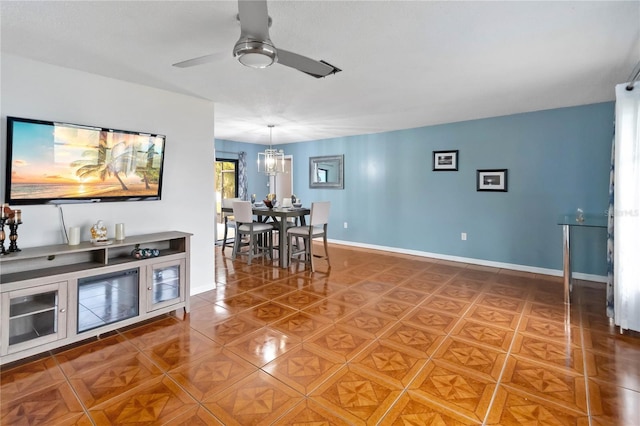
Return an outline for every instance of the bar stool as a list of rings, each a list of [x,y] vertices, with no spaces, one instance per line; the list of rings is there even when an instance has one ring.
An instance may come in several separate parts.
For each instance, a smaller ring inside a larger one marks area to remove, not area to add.
[[[331,267],[329,259],[327,240],[327,228],[329,216],[330,202],[315,202],[311,204],[310,225],[306,226],[296,226],[292,227],[287,230],[289,263],[296,257],[305,256],[305,263],[310,263],[312,272],[315,271],[314,258],[326,259],[329,267]],[[314,253],[313,248],[312,239],[323,237],[324,250],[325,252],[324,256]],[[302,238],[304,241],[304,249],[293,251],[293,238]],[[295,260],[300,261],[300,258]]]
[[[228,232],[230,228],[235,230],[237,225],[235,221],[235,217],[231,214],[222,212],[224,219],[224,232],[222,246],[221,250],[223,254],[225,249],[228,246],[233,248],[235,241],[235,235],[233,241],[228,241]],[[233,208],[233,202],[242,200],[239,198],[226,198],[222,200],[222,208]]]
[[[233,212],[236,223],[236,234],[232,258],[234,261],[238,254],[248,254],[248,264],[250,265],[254,257],[267,257],[272,260],[272,252],[273,248],[272,237],[272,233],[273,229],[272,225],[253,221],[252,204],[248,201],[233,201]],[[240,252],[242,235],[248,236],[248,244],[249,249],[247,253]],[[260,240],[268,246],[261,245],[257,236],[264,236]]]

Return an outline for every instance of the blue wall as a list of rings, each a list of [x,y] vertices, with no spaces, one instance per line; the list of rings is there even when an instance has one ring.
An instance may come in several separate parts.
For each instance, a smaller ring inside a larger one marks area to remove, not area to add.
[[[613,133],[614,103],[603,103],[390,132],[282,145],[277,146],[294,157],[294,192],[306,203],[317,200],[331,200],[332,204],[329,238],[333,239],[558,270],[562,268],[561,228],[557,224],[558,216],[582,208],[585,212],[603,214],[607,208],[610,153]],[[580,229],[573,238],[574,271],[606,276],[606,229]],[[310,189],[308,183],[308,158],[314,155],[345,155],[345,190]],[[508,192],[476,192],[476,169],[508,169]],[[459,149],[459,172],[432,172],[432,151]],[[226,141],[216,141],[216,149],[247,151],[249,167],[253,172],[257,154],[265,147]],[[266,193],[266,178],[254,172],[249,176],[250,193]],[[461,241],[460,232],[468,233],[468,241]],[[348,230],[343,228],[343,222],[349,222]]]

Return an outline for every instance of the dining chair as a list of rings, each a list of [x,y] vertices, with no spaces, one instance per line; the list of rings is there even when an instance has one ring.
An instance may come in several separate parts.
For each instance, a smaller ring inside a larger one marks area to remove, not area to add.
[[[236,235],[232,258],[234,261],[239,254],[248,254],[248,264],[250,265],[254,257],[267,257],[272,260],[272,253],[273,247],[272,236],[273,226],[269,224],[253,221],[252,204],[248,201],[233,201],[233,213],[236,223]],[[241,252],[241,240],[243,235],[248,237],[248,252]],[[259,239],[259,236],[264,237]]]
[[[222,246],[221,252],[224,253],[225,247],[230,246],[232,249],[235,243],[235,238],[236,236],[234,232],[234,240],[228,242],[228,237],[229,229],[233,229],[235,232],[236,226],[235,217],[231,214],[226,212],[222,212],[224,220],[224,230]],[[222,200],[222,208],[233,208],[233,202],[242,200],[239,198],[226,198]]]
[[[283,208],[287,208],[288,209],[293,207],[292,200],[292,198],[283,198],[281,207]],[[287,227],[296,226],[298,223],[298,218],[296,217],[290,217],[288,218],[287,219]]]
[[[313,202],[311,206],[310,219],[310,224],[306,226],[294,226],[287,230],[289,264],[296,257],[304,256],[305,263],[310,263],[312,272],[315,271],[314,258],[326,259],[329,267],[331,267],[329,259],[329,255],[327,241],[327,228],[329,216],[330,202]],[[313,252],[313,239],[323,237],[324,251],[324,255],[320,255]],[[304,240],[304,249],[293,250],[293,238],[299,238]],[[294,260],[300,261],[299,258]]]

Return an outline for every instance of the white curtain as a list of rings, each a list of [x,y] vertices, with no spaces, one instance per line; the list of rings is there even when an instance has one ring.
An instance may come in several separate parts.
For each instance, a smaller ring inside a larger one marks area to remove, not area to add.
[[[614,313],[615,324],[622,328],[640,331],[640,85],[633,90],[626,90],[627,84],[616,85],[615,161],[614,216],[615,223],[614,234],[614,298],[615,302]]]

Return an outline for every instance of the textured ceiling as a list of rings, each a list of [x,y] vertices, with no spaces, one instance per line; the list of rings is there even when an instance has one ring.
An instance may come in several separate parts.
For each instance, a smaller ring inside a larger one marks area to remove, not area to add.
[[[320,80],[278,64],[260,71],[241,66],[230,54],[240,32],[235,1],[16,1],[0,1],[1,51],[35,60],[212,100],[216,103],[215,138],[261,143],[268,143],[268,124],[275,124],[273,144],[370,133],[613,100],[615,84],[625,82],[640,59],[640,2],[573,2],[297,1],[269,1],[268,6],[273,23],[269,34],[276,47],[327,61],[344,71]],[[217,61],[184,70],[170,65],[174,63],[210,53],[220,53]]]

